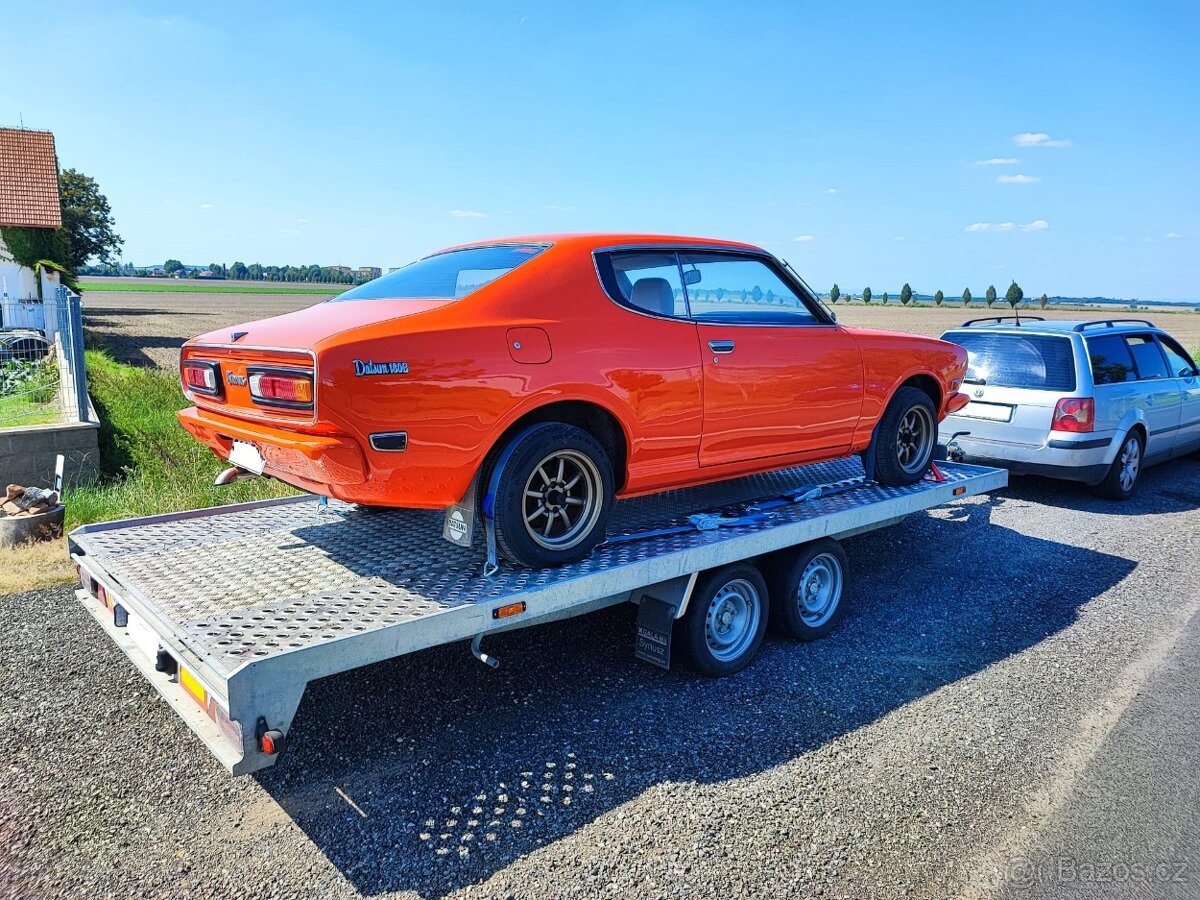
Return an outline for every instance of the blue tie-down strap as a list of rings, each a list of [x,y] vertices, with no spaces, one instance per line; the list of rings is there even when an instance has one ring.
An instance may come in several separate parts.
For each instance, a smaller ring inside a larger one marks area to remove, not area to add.
[[[861,487],[868,483],[864,477],[856,477],[837,482],[815,485],[803,485],[786,492],[778,498],[754,504],[747,508],[749,513],[763,512],[834,495]]]
[[[726,515],[720,512],[694,514],[687,517],[688,524],[668,527],[612,536],[607,539],[605,543],[611,545],[626,543],[659,537],[690,533],[698,530],[702,531],[715,530],[719,528],[743,526],[761,523],[772,517],[769,513],[760,511],[748,512],[738,515]]]

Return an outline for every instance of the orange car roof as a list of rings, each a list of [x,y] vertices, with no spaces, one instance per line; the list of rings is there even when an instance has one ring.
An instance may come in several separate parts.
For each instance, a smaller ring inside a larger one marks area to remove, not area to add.
[[[469,242],[444,249],[452,250],[496,244],[517,243],[552,243],[556,245],[579,245],[592,249],[609,246],[618,246],[630,244],[673,244],[704,245],[723,248],[734,248],[765,252],[757,246],[741,242],[693,236],[615,232],[611,233],[597,232],[593,233],[558,233],[499,237]]]

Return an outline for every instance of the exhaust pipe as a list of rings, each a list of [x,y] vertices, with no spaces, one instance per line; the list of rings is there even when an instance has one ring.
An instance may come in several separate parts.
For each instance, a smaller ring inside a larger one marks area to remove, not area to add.
[[[238,480],[255,478],[260,477],[256,474],[235,466],[226,469],[217,476],[214,481],[214,486],[222,486],[230,484]]]

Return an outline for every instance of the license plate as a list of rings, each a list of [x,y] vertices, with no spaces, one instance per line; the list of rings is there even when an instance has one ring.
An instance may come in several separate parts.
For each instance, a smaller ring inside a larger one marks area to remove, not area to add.
[[[231,464],[258,475],[263,473],[265,463],[262,454],[254,445],[240,441],[234,441],[228,459]]]
[[[983,419],[992,421],[1009,422],[1012,418],[1014,407],[1010,405],[979,402],[972,401],[956,414],[961,417]]]

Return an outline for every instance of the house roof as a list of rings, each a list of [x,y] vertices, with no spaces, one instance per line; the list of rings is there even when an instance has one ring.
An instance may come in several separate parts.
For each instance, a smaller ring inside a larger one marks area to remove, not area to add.
[[[62,219],[58,180],[58,167],[53,133],[46,131],[0,128],[0,225],[41,228],[56,228],[62,225]]]

